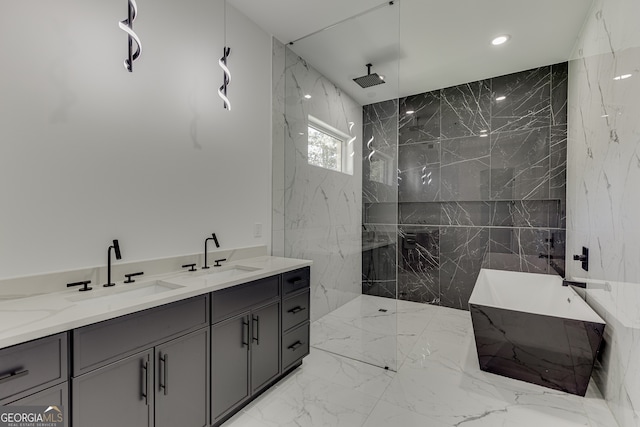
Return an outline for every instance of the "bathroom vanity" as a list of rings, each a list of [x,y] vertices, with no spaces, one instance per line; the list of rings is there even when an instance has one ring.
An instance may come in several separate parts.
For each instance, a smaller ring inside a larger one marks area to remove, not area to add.
[[[270,257],[261,257],[230,264],[204,272],[167,275],[129,285],[122,284],[96,293],[68,291],[0,302],[0,317],[3,321],[0,333],[0,405],[61,405],[64,409],[66,426],[96,427],[120,425],[131,427],[180,427],[219,425],[300,364],[309,351],[309,261]]]

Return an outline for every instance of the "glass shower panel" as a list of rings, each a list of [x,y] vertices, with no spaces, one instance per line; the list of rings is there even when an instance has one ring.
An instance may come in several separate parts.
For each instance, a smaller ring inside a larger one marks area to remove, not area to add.
[[[316,348],[393,370],[397,370],[397,296],[396,281],[397,255],[396,243],[398,188],[398,56],[399,6],[383,5],[296,41],[285,48],[284,245],[285,256],[313,259],[311,293],[311,345]],[[379,83],[363,87],[353,79],[368,75],[367,64],[372,64],[368,83]]]

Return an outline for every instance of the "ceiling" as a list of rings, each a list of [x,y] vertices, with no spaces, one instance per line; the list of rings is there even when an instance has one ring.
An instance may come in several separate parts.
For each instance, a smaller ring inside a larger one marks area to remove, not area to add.
[[[592,5],[591,0],[396,0],[393,5],[377,0],[228,0],[229,4],[240,10],[258,25],[283,43],[296,42],[289,47],[321,73],[362,105],[442,88],[565,61],[571,58],[577,38]],[[373,63],[372,71],[384,75],[387,83],[366,89],[360,88],[352,79],[366,74],[366,63]],[[503,46],[493,46],[490,41],[499,34],[508,34],[512,38]],[[339,24],[316,34],[312,33],[337,23]]]

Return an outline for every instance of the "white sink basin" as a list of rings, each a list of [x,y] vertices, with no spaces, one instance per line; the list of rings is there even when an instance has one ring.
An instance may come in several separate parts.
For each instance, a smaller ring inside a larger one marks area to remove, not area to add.
[[[226,279],[231,278],[251,272],[256,271],[261,269],[259,268],[243,266],[230,266],[228,267],[212,267],[204,272],[204,274],[201,278],[209,279],[209,278],[217,280],[220,279]]]
[[[111,288],[106,288],[100,287],[99,290],[95,286],[93,290],[86,292],[78,292],[79,294],[67,297],[67,301],[76,302],[113,302],[119,300],[123,301],[132,298],[136,298],[155,295],[184,287],[180,285],[160,281],[151,281],[149,282],[143,282],[130,285],[123,284],[119,284]]]

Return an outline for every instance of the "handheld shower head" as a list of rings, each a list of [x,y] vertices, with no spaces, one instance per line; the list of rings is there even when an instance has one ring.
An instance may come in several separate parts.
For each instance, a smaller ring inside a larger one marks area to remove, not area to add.
[[[366,88],[374,86],[385,83],[385,79],[376,73],[371,73],[372,64],[368,63],[366,66],[368,71],[367,75],[355,78],[352,80],[363,88]]]
[[[217,238],[215,233],[212,233],[212,238],[216,246],[217,249],[218,247],[219,249],[220,245]]]
[[[114,238],[113,242],[113,246],[115,254],[115,256],[117,260],[121,260],[121,253],[118,240]]]

